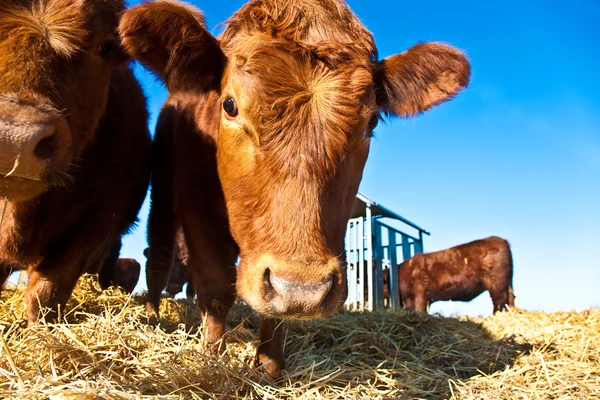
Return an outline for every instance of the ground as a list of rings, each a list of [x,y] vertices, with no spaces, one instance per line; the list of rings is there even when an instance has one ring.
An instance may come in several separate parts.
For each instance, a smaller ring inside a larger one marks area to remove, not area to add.
[[[226,355],[215,356],[208,352],[198,331],[198,315],[194,306],[186,301],[163,300],[161,320],[147,319],[141,297],[130,297],[116,290],[101,293],[93,277],[83,277],[59,323],[26,328],[21,289],[7,287],[0,298],[0,338],[6,345],[0,352],[0,398],[54,399],[193,399],[197,398],[234,399],[443,399],[600,399],[600,310],[564,313],[548,313],[514,310],[483,319],[449,318],[400,312],[342,313],[325,320],[289,325],[286,337],[287,371],[282,380],[269,384],[252,364],[257,341],[257,317],[243,305],[237,305],[232,313]]]

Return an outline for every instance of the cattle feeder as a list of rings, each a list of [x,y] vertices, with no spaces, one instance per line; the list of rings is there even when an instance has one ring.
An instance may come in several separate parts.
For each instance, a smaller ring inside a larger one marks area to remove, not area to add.
[[[391,210],[359,193],[356,198],[351,217],[347,224],[346,237],[346,243],[348,290],[348,296],[344,306],[351,310],[367,310],[371,311],[378,308],[401,308],[401,302],[398,289],[398,265],[415,254],[423,252],[423,235],[430,235],[429,232]],[[388,281],[389,297],[384,295],[384,269],[389,270]],[[412,234],[405,232],[409,230]]]

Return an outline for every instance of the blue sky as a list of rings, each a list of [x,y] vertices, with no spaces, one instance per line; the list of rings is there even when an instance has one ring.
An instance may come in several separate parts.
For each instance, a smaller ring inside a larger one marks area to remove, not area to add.
[[[390,120],[378,127],[361,186],[361,192],[431,231],[432,236],[425,239],[425,251],[433,251],[491,235],[507,238],[512,245],[515,268],[514,284],[517,306],[527,309],[551,311],[600,307],[600,78],[600,2],[593,0],[572,2],[535,0],[524,2],[512,0],[496,3],[476,1],[454,2],[354,1],[348,3],[374,35],[382,58],[403,51],[418,41],[444,41],[464,50],[472,63],[472,80],[469,88],[454,99],[416,118]],[[430,311],[451,314],[488,315],[493,306],[486,293],[470,303],[436,303]],[[208,26],[212,29],[242,5],[244,1],[232,0],[227,2],[191,1],[205,12]],[[135,69],[149,98],[152,130],[166,93],[162,85],[137,65]],[[139,215],[142,221],[136,232],[126,237],[122,256],[135,258],[144,263],[146,204]],[[146,286],[144,277],[137,286],[139,290]]]

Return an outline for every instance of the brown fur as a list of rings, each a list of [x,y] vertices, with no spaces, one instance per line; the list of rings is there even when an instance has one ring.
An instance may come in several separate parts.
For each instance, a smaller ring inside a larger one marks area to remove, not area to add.
[[[383,293],[384,307],[390,307],[391,303],[390,292],[390,280],[389,282],[390,271],[388,267],[384,267],[382,277],[383,275]]]
[[[442,300],[463,301],[470,301],[486,290],[490,293],[493,303],[493,312],[502,311],[507,306],[514,307],[514,293],[512,288],[513,268],[512,255],[507,241],[497,237],[490,237],[453,247],[449,249],[426,254],[418,254],[404,262],[400,265],[399,280],[400,291],[404,305],[407,309],[420,312],[426,312],[431,303]]]
[[[25,299],[29,321],[34,323],[40,315],[39,305],[55,310],[67,301],[77,280],[84,271],[96,269],[105,257],[110,246],[134,224],[148,186],[150,145],[144,96],[131,71],[123,65],[126,59],[119,47],[117,27],[119,15],[125,8],[122,0],[16,0],[0,2],[0,121],[4,130],[0,146],[0,153],[11,151],[11,137],[18,141],[18,127],[44,123],[54,127],[56,139],[49,158],[45,164],[38,162],[32,154],[24,154],[13,176],[8,171],[14,162],[0,165],[0,195],[8,198],[7,212],[0,228],[0,265],[4,267],[16,263],[28,268],[29,278]],[[28,173],[37,173],[35,182],[19,177],[29,164]],[[0,284],[7,278],[2,274]]]
[[[122,245],[121,237],[111,245],[106,258],[100,266],[99,271],[88,270],[87,273],[97,273],[100,287],[104,290],[111,286],[121,287],[128,293],[132,293],[138,281],[140,272],[140,265],[136,260],[127,258],[119,258]]]
[[[171,94],[163,109],[156,129],[152,199],[149,226],[150,253],[147,268],[150,310],[155,310],[168,276],[177,226],[181,224],[190,249],[190,268],[205,321],[204,331],[209,341],[217,340],[224,330],[227,313],[237,295],[265,317],[261,330],[261,339],[269,338],[269,344],[258,348],[258,361],[268,361],[267,374],[277,378],[283,365],[281,334],[273,331],[278,319],[305,319],[329,316],[341,307],[347,295],[345,271],[344,234],[369,149],[372,125],[381,112],[399,115],[420,112],[456,94],[469,80],[469,63],[458,51],[443,44],[422,44],[414,51],[379,62],[372,36],[342,0],[254,0],[247,3],[225,23],[225,30],[218,41],[207,32],[200,12],[175,1],[146,2],[125,12],[119,28],[127,51],[164,79]],[[222,109],[228,98],[235,100],[239,112],[231,117]],[[241,261],[236,270],[234,266],[239,250]]]

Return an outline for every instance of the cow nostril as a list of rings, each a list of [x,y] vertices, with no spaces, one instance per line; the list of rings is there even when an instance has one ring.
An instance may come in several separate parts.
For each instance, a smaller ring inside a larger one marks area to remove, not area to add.
[[[265,290],[265,296],[267,300],[267,301],[271,300],[274,296],[276,292],[271,282],[271,272],[269,268],[267,268],[264,273],[263,278],[263,283]]]
[[[34,155],[38,158],[44,160],[48,159],[54,156],[58,149],[57,135],[54,133],[51,135],[45,137],[39,141],[34,150]]]
[[[330,279],[331,283],[331,284],[327,290],[326,294],[324,296],[322,301],[320,305],[321,310],[327,309],[334,295],[334,287],[336,284],[335,275],[332,275]]]

